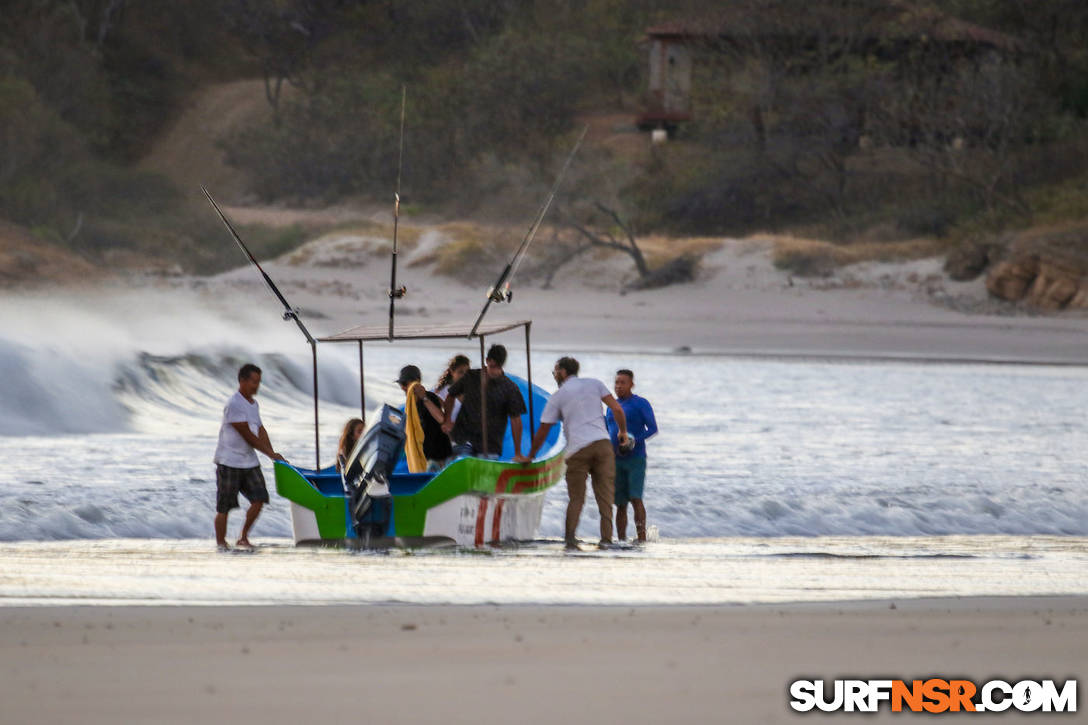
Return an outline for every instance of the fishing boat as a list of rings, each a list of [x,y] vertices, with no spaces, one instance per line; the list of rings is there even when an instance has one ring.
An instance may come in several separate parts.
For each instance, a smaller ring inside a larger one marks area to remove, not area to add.
[[[527,448],[537,428],[549,394],[532,383],[531,350],[531,321],[481,324],[491,302],[509,297],[507,283],[513,266],[508,265],[473,326],[396,327],[392,304],[388,326],[359,326],[327,337],[315,338],[252,254],[206,188],[201,187],[232,235],[285,308],[284,319],[294,321],[312,348],[315,466],[311,470],[277,460],[273,463],[276,493],[291,502],[292,529],[296,544],[377,548],[449,545],[473,547],[534,539],[539,528],[545,492],[559,480],[564,470],[562,450],[564,443],[558,428],[552,428],[537,459],[529,463],[513,462],[516,453],[508,423],[499,458],[459,457],[435,472],[409,473],[404,455],[405,413],[387,404],[338,469],[320,465],[318,362],[318,345],[350,343],[358,344],[361,417],[367,420],[364,343],[453,339],[479,341],[481,372],[485,368],[485,346],[487,337],[523,328],[525,341],[526,379],[510,375],[528,406],[522,417],[522,431],[529,434],[522,446]],[[484,450],[488,449],[486,424],[486,375],[481,373],[482,431]],[[395,288],[395,263],[391,291]]]
[[[557,427],[552,429],[540,456],[530,464],[515,463],[511,432],[508,424],[499,458],[460,457],[448,463],[437,472],[409,473],[403,451],[403,412],[387,405],[338,471],[335,467],[307,469],[280,462],[274,463],[276,493],[291,502],[291,518],[296,544],[376,548],[448,545],[475,547],[536,539],[546,493],[563,475],[563,442]],[[529,410],[522,416],[522,430],[528,433],[524,449],[539,425],[539,416],[550,395],[531,383],[531,364],[526,378],[508,375],[521,392]],[[357,343],[360,351],[360,380],[362,389],[364,342],[389,340],[386,327],[359,327],[316,340],[321,343]],[[396,331],[395,340],[466,339],[467,328],[415,327]],[[530,321],[481,326],[474,335],[479,341],[482,361],[486,336],[524,327],[528,362]]]
[[[528,463],[516,463],[509,423],[499,458],[459,457],[435,472],[409,473],[404,459],[405,413],[386,405],[340,468],[320,466],[317,357],[319,344],[356,343],[359,351],[359,372],[362,419],[366,420],[364,343],[453,339],[479,341],[480,353],[483,449],[487,451],[485,345],[486,337],[523,328],[527,377],[507,376],[517,385],[528,406],[521,423],[528,436],[523,445],[528,449],[549,394],[532,383],[530,334],[531,320],[483,325],[484,318],[493,303],[512,301],[511,282],[524,258],[588,129],[584,127],[535,219],[514,254],[489,290],[483,307],[472,326],[400,327],[395,326],[395,304],[407,291],[396,283],[401,174],[399,164],[394,199],[388,326],[359,326],[327,337],[314,338],[293,308],[258,262],[206,188],[201,189],[236,242],[283,306],[283,318],[296,324],[312,349],[315,468],[300,468],[285,462],[274,461],[276,493],[291,502],[291,516],[295,543],[373,548],[447,544],[472,547],[535,539],[539,528],[546,491],[564,475],[563,442],[559,427],[552,428],[539,457]],[[402,93],[401,116],[401,159],[403,155],[404,98]]]

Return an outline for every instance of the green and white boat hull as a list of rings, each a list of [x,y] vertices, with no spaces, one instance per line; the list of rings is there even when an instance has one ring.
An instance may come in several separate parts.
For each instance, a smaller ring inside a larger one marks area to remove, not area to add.
[[[555,445],[547,457],[527,464],[476,458],[459,458],[435,474],[394,474],[389,483],[392,509],[385,537],[406,542],[421,540],[444,540],[465,548],[535,539],[539,529],[546,491],[560,480],[564,472],[562,448]],[[352,544],[358,538],[350,523],[348,502],[338,474],[329,468],[319,472],[298,468],[277,461],[274,465],[276,492],[291,502],[292,525],[296,543]]]

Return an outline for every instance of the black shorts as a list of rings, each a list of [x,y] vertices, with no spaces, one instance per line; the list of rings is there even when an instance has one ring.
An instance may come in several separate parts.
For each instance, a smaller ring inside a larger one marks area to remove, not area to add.
[[[251,503],[260,502],[269,503],[269,496],[260,466],[249,468],[235,468],[220,464],[216,464],[217,493],[216,512],[221,513],[226,513],[235,508],[239,508],[238,494],[241,493]]]

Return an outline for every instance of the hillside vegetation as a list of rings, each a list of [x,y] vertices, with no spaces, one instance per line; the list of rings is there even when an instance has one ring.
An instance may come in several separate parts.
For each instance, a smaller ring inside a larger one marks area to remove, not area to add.
[[[389,199],[398,172],[402,93],[406,92],[402,193],[411,211],[521,223],[544,196],[583,122],[598,120],[557,201],[560,211],[580,224],[609,225],[596,210],[606,206],[638,234],[706,236],[771,231],[853,246],[853,252],[797,249],[778,262],[803,274],[806,266],[951,248],[1040,223],[1074,222],[1088,216],[1088,5],[1079,0],[738,0],[711,2],[600,0],[560,3],[537,0],[186,0],[11,0],[0,28],[0,218],[94,263],[158,263],[206,273],[238,262],[193,184],[210,176],[229,200],[317,207],[350,199]],[[644,105],[648,74],[646,28],[669,23],[688,36],[693,53],[692,118],[660,147],[627,128]],[[200,140],[179,120],[202,88],[217,87]],[[250,229],[259,252],[282,250],[302,237]],[[630,140],[610,143],[612,131]]]

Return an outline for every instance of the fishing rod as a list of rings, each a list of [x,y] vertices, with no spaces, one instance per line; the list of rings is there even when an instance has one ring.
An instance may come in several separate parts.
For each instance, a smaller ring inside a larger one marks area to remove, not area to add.
[[[314,401],[315,453],[315,470],[320,470],[320,449],[318,415],[318,381],[317,358],[317,344],[300,318],[298,308],[293,308],[245,244],[222,210],[212,197],[204,184],[200,188],[217,213],[239,247],[261,274],[266,284],[284,307],[283,319],[294,321],[310,345],[312,350]]]
[[[518,270],[528,248],[535,236],[552,203],[560,185],[588,131],[588,124],[583,129],[565,162],[536,218],[531,225],[519,247],[494,284],[487,292],[487,299],[468,336],[470,338],[475,335],[492,302],[509,302],[513,299],[509,283]]]
[[[219,206],[212,197],[205,186],[201,184],[200,188],[217,213],[239,247],[261,274],[268,287],[283,305],[285,309],[283,316],[283,320],[293,320],[311,345],[315,345],[315,341],[299,317],[299,310],[292,307],[254,256],[246,246],[235,229]]]
[[[388,337],[389,341],[394,340],[394,329],[395,301],[405,295],[407,291],[405,286],[397,287],[396,275],[397,271],[398,235],[400,195],[402,168],[406,96],[406,87],[402,85],[402,102],[400,124],[400,135],[398,159],[398,169],[396,187],[394,198],[394,223],[391,268],[391,278],[389,290],[390,303],[389,308]]]

